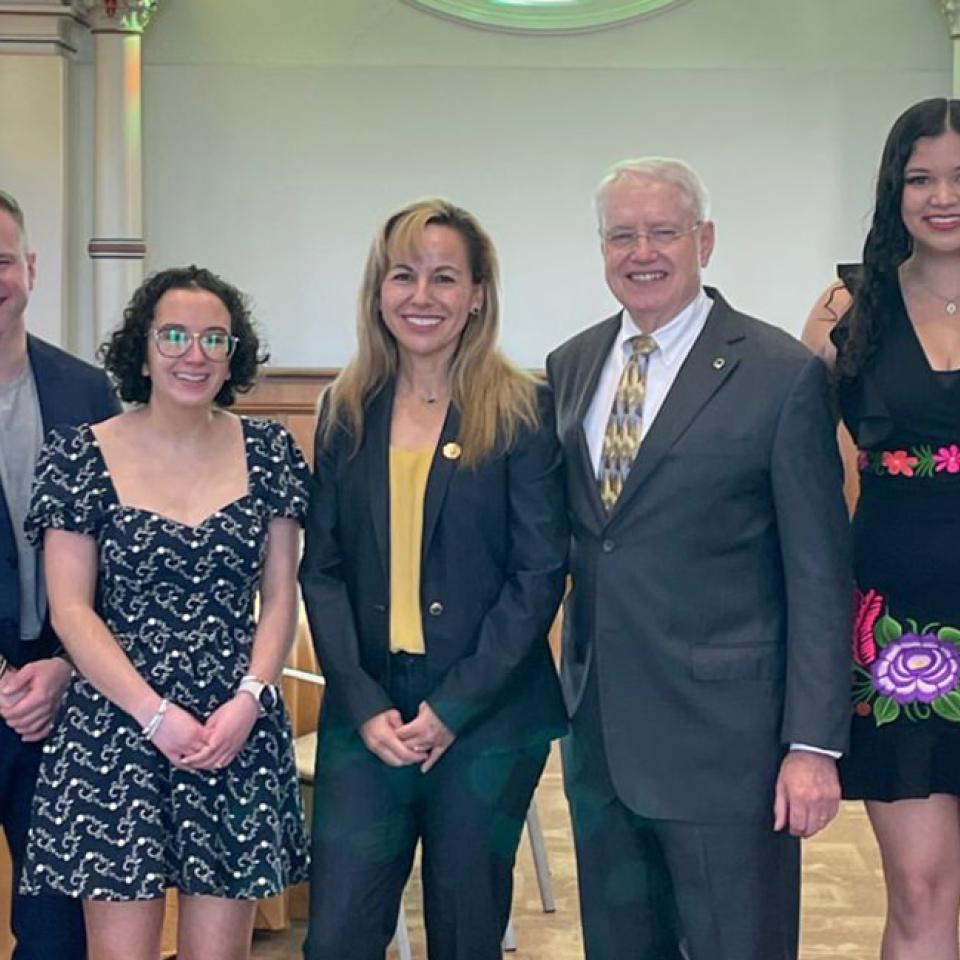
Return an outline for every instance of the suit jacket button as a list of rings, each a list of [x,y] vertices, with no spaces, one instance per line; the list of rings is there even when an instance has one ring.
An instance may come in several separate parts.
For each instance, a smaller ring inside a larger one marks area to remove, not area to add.
[[[438,601],[432,601],[428,607],[428,611],[431,616],[439,616],[443,611],[443,605]]]
[[[602,540],[601,548],[604,553],[610,553],[614,551],[616,545],[614,541],[609,539]]]

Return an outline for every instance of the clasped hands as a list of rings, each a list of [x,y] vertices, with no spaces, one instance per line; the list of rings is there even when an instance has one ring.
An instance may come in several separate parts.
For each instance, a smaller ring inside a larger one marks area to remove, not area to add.
[[[203,724],[185,710],[171,702],[151,741],[176,768],[193,771],[221,769],[231,763],[248,739],[259,715],[259,707],[252,697],[246,694],[239,693],[215,710]]]
[[[427,773],[455,740],[455,736],[439,718],[426,701],[419,705],[417,717],[405,724],[398,710],[393,708],[375,715],[361,725],[359,732],[366,747],[388,766],[397,767],[419,764],[422,773]]]

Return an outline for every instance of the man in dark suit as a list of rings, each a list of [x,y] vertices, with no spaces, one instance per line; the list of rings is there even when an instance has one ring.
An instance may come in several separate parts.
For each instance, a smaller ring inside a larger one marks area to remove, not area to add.
[[[836,814],[840,797],[835,761],[847,744],[849,615],[852,595],[846,518],[827,375],[823,364],[786,333],[738,312],[700,279],[714,247],[715,227],[706,217],[706,193],[697,175],[683,162],[653,158],[621,164],[605,179],[596,195],[606,278],[623,311],[577,335],[551,354],[547,362],[565,455],[572,528],[572,588],[565,606],[562,679],[573,728],[564,748],[565,783],[573,819],[587,960],[786,960],[797,956],[799,905],[799,838],[812,836]]]
[[[120,410],[104,373],[25,333],[25,314],[36,273],[35,255],[28,250],[22,210],[10,195],[0,191],[0,673],[0,820],[13,861],[11,925],[17,942],[13,960],[81,960],[86,955],[80,902],[58,897],[22,897],[16,892],[26,844],[31,800],[44,740],[50,730],[72,668],[57,652],[61,648],[49,624],[40,558],[26,542],[22,530],[36,458],[45,432],[53,426],[100,421]]]

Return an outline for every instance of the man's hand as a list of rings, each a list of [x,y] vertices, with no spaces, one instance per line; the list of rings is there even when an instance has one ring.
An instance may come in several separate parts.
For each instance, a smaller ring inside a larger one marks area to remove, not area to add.
[[[828,756],[804,750],[792,750],[783,758],[776,784],[774,810],[774,829],[778,831],[788,828],[791,835],[806,838],[811,837],[826,826],[838,813],[841,794],[835,759]]]
[[[56,713],[72,673],[72,667],[62,658],[55,657],[31,662],[19,669],[8,673],[0,683],[0,715],[24,742],[36,742],[42,740],[49,734]]]
[[[426,754],[421,764],[421,772],[426,773],[432,768],[455,739],[455,735],[446,727],[426,701],[420,704],[417,717],[413,720],[397,729],[396,733],[400,740],[414,749]]]
[[[359,731],[364,743],[368,749],[389,766],[400,767],[416,763],[421,763],[424,759],[425,751],[409,745],[399,738],[397,731],[403,727],[402,718],[398,710],[391,709],[375,715],[360,726]]]

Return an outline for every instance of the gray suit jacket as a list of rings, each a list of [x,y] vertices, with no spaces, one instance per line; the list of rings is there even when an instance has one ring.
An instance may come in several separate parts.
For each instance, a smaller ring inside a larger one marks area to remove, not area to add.
[[[852,592],[848,527],[827,372],[821,361],[783,331],[733,310],[715,290],[707,289],[714,302],[709,318],[644,440],[621,497],[608,516],[601,504],[582,424],[620,324],[619,314],[579,334],[550,354],[546,369],[556,397],[558,430],[565,454],[572,532],[572,588],[565,605],[562,679],[569,712],[576,716],[588,671],[595,670],[608,766],[619,797],[643,816],[703,822],[771,819],[775,777],[786,745],[797,742],[843,751],[847,746],[849,720],[849,645]]]

